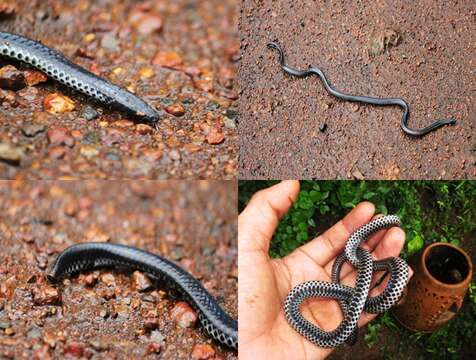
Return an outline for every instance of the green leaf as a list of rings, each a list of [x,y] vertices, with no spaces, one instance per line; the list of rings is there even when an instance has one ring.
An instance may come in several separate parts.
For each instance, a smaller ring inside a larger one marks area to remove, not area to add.
[[[424,244],[423,238],[420,235],[416,234],[415,234],[413,238],[408,242],[408,250],[409,254],[415,253],[416,252],[422,248]]]

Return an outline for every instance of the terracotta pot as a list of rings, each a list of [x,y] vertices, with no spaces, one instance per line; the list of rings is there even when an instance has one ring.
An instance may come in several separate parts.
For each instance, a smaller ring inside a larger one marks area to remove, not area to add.
[[[400,303],[392,308],[391,312],[402,325],[410,330],[417,331],[431,332],[443,326],[460,310],[466,292],[472,277],[472,266],[471,259],[462,249],[447,243],[433,243],[425,248],[420,254],[411,258],[409,262],[415,273],[407,287],[406,294]]]

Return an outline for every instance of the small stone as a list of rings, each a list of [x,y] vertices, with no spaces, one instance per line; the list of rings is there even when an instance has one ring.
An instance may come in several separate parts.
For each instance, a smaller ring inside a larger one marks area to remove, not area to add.
[[[119,128],[130,128],[134,127],[135,124],[132,121],[124,119],[122,119],[114,122],[114,126],[118,127]]]
[[[79,358],[83,356],[84,352],[84,345],[80,343],[76,342],[71,342],[65,346],[64,353],[73,357]]]
[[[2,17],[10,17],[14,15],[17,11],[17,7],[14,3],[2,1],[1,3],[0,1],[0,15],[2,15]]]
[[[179,151],[175,149],[172,149],[168,154],[168,156],[171,160],[178,161],[181,159],[181,156]]]
[[[160,353],[161,347],[162,346],[158,343],[154,342],[153,343],[149,343],[147,347],[147,353],[150,354],[156,354]]]
[[[84,283],[85,286],[91,287],[95,285],[97,281],[97,278],[94,273],[91,273],[87,274],[81,274],[79,278],[80,280],[80,282]]]
[[[35,70],[25,70],[24,73],[26,84],[31,87],[40,83],[46,82],[48,78],[45,74],[39,71]]]
[[[99,154],[99,150],[93,146],[87,145],[83,145],[80,150],[80,154],[88,159],[91,159],[98,156]]]
[[[0,69],[0,88],[4,89],[9,90],[17,91],[25,87],[27,83],[23,74],[23,73],[13,66],[11,65],[6,65]]]
[[[195,360],[204,360],[212,358],[215,354],[215,350],[214,349],[211,345],[207,344],[195,344],[192,350],[191,358]]]
[[[93,340],[89,342],[89,345],[95,350],[101,352],[99,351],[104,351],[109,349],[109,345],[106,343],[99,340]]]
[[[151,281],[148,277],[148,276],[143,273],[138,271],[134,271],[132,275],[134,283],[136,290],[140,292],[144,292],[150,290],[153,286]]]
[[[10,327],[11,327],[11,322],[7,320],[0,320],[0,329],[4,330]]]
[[[176,320],[180,327],[185,328],[189,328],[194,326],[197,320],[197,313],[185,302],[178,302],[171,311],[171,316]]]
[[[352,176],[358,180],[364,180],[365,178],[363,174],[362,174],[358,168],[354,168],[356,169],[352,172]]]
[[[52,305],[56,304],[60,302],[60,295],[57,289],[51,286],[47,285],[40,285],[37,287],[33,288],[32,293],[33,297],[33,301],[35,305]]]
[[[32,103],[35,102],[39,94],[39,90],[37,88],[33,87],[25,87],[25,88],[19,91],[18,92],[18,96],[24,100],[30,102],[28,103]]]
[[[74,102],[69,97],[62,95],[58,93],[54,93],[49,95],[44,99],[43,103],[45,110],[53,114],[70,112],[75,109]]]
[[[236,124],[234,120],[230,118],[224,116],[223,121],[226,128],[234,129],[236,128]]]
[[[142,67],[139,71],[139,75],[140,75],[142,79],[148,79],[154,76],[155,74],[154,70],[152,68],[148,67]]]
[[[28,330],[27,335],[27,339],[31,340],[35,339],[39,339],[42,337],[42,333],[40,329],[35,326],[34,326]]]
[[[140,34],[144,35],[148,35],[153,33],[154,32],[158,32],[162,29],[163,23],[162,19],[158,16],[151,14],[143,14],[134,25],[134,26]]]
[[[214,88],[212,79],[195,79],[193,82],[196,88],[203,91],[208,92],[212,92]]]
[[[100,278],[102,282],[109,286],[115,286],[116,282],[115,280],[115,276],[111,273],[105,273],[101,275]]]
[[[224,141],[225,137],[220,127],[215,126],[211,128],[209,133],[206,138],[207,142],[210,144],[214,145],[219,144]]]
[[[164,335],[159,331],[157,330],[155,330],[151,332],[150,336],[150,340],[158,343],[163,344],[165,339]]]
[[[83,108],[81,113],[80,116],[81,117],[89,121],[96,119],[99,115],[97,111],[91,106],[89,105],[85,105]]]
[[[102,37],[101,42],[101,47],[111,51],[115,51],[119,50],[119,41],[116,36],[110,33],[107,33]]]
[[[30,123],[31,124],[27,124],[22,127],[21,130],[24,135],[28,137],[33,137],[45,131],[46,128],[45,125],[40,124]]]
[[[154,129],[150,126],[149,125],[140,123],[136,126],[136,130],[139,134],[143,135],[150,134],[154,132]]]
[[[175,68],[183,64],[183,60],[181,56],[176,52],[171,51],[173,52],[157,52],[152,61],[152,64],[162,66],[160,67]]]
[[[157,318],[146,318],[144,322],[144,329],[148,332],[149,332],[158,328],[159,326],[159,324]]]
[[[175,116],[179,117],[184,115],[186,111],[184,107],[179,103],[175,103],[170,105],[165,108],[165,111]]]
[[[15,330],[11,327],[8,328],[4,330],[5,335],[10,336],[15,334]]]
[[[162,151],[158,149],[148,148],[147,148],[143,150],[143,158],[149,161],[153,162],[157,162],[162,156]]]
[[[356,112],[360,109],[359,105],[355,103],[354,103],[350,105],[351,111]]]
[[[106,309],[102,309],[99,314],[100,317],[105,318],[109,317],[110,314],[108,310]]]
[[[325,132],[326,128],[327,128],[327,124],[325,123],[321,123],[319,127],[319,131],[321,132]]]
[[[51,145],[65,145],[69,147],[73,147],[75,142],[75,141],[71,134],[69,130],[63,127],[56,127],[51,129],[47,132],[47,136],[49,141]]]
[[[56,146],[48,149],[48,154],[50,158],[60,160],[58,159],[62,159],[65,156],[66,152],[65,148],[61,146]]]
[[[3,143],[0,143],[0,161],[2,161],[7,163],[11,165],[18,165],[20,164],[21,156],[21,151],[19,148],[11,146],[11,145]]]

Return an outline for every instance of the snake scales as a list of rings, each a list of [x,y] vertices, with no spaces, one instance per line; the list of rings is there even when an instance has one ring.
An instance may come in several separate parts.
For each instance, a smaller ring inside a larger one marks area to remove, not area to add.
[[[369,252],[359,246],[364,241],[372,234],[382,229],[400,225],[400,219],[394,215],[390,215],[377,218],[359,228],[350,235],[343,253],[337,257],[333,265],[331,277],[332,283],[321,281],[309,281],[299,284],[291,290],[284,302],[284,311],[289,324],[300,334],[315,345],[328,348],[338,346],[354,337],[358,321],[363,311],[375,314],[384,312],[391,308],[400,298],[408,280],[409,274],[408,266],[404,260],[398,257],[394,257],[381,260],[373,261]],[[303,301],[312,297],[337,299],[343,311],[344,319],[334,331],[324,331],[306,319],[299,310]],[[390,272],[390,278],[385,289],[380,295],[373,297],[369,296],[370,287],[373,271],[384,271]],[[346,260],[357,268],[357,276],[355,288],[340,284],[340,271]]]
[[[0,32],[0,56],[11,58],[28,64],[42,71],[55,80],[70,88],[78,91],[106,105],[120,110],[143,121],[154,122],[158,120],[159,116],[157,112],[148,104],[143,100],[127,90],[111,83],[104,79],[71,62],[60,53],[36,41],[19,35],[6,32]]]
[[[100,267],[120,267],[128,269],[139,270],[149,274],[158,279],[163,280],[165,284],[177,290],[190,305],[197,311],[199,320],[206,332],[217,341],[236,350],[238,346],[238,328],[237,321],[231,318],[219,305],[209,292],[203,287],[199,281],[183,269],[172,262],[160,256],[132,247],[119,244],[101,243],[83,243],[69,247],[60,254],[56,260],[48,277],[50,281],[54,282],[78,272],[90,270]]]
[[[404,112],[401,121],[401,129],[407,134],[411,136],[423,136],[445,125],[451,125],[456,124],[456,120],[452,119],[440,119],[421,129],[413,129],[408,127],[408,121],[410,113],[410,108],[406,101],[400,98],[381,98],[366,96],[359,96],[342,93],[333,87],[321,69],[317,67],[311,67],[302,70],[293,68],[286,64],[284,58],[284,53],[279,44],[272,42],[267,44],[267,48],[274,49],[279,53],[279,63],[282,69],[289,74],[298,77],[306,77],[313,74],[318,76],[322,81],[327,91],[334,96],[343,100],[348,101],[364,103],[383,106],[398,106],[402,108]]]

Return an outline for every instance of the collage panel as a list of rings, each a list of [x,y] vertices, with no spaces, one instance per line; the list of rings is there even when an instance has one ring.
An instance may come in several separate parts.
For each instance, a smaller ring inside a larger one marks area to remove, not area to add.
[[[239,5],[237,0],[179,1],[91,0],[71,1],[5,0],[0,5],[0,179],[24,177],[48,179],[75,178],[218,179],[233,179],[237,177],[238,144],[237,125],[237,89],[235,64],[239,54],[237,27]]]
[[[238,293],[239,311],[239,343],[240,359],[268,358],[286,359],[473,359],[476,352],[474,341],[476,329],[476,287],[472,271],[476,253],[476,182],[472,181],[269,181],[239,181],[239,221],[238,225],[239,283]]]
[[[286,1],[260,1],[244,0],[239,29],[242,40],[242,54],[239,66],[240,97],[240,156],[239,171],[241,179],[449,179],[476,178],[475,151],[476,113],[476,95],[472,89],[476,88],[474,37],[476,26],[474,19],[474,1],[312,1],[308,0]]]
[[[237,212],[236,183],[229,181],[162,182],[158,181],[17,181],[0,183],[0,340],[0,358],[9,359],[237,359]]]

